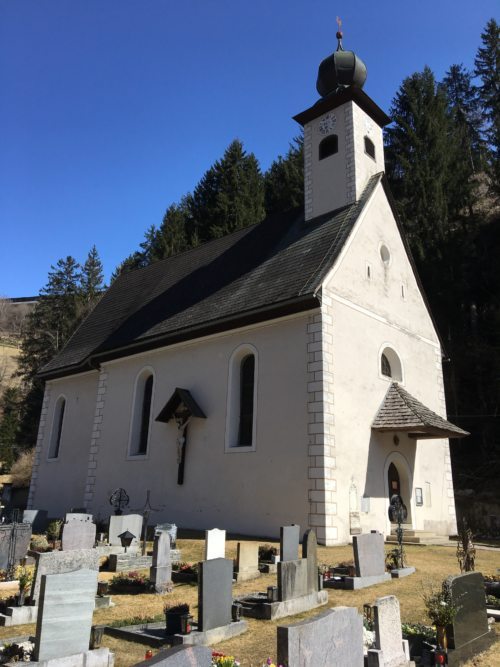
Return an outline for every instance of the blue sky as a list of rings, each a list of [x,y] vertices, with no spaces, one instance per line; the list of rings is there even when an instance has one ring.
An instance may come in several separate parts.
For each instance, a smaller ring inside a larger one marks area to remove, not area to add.
[[[319,62],[335,49],[336,15],[343,19],[344,47],[355,50],[369,68],[365,91],[386,111],[403,78],[429,64],[439,79],[453,62],[471,67],[487,19],[498,16],[498,1],[482,0],[473,8],[466,0],[421,0],[417,3],[391,0],[254,0],[245,3],[238,0],[47,0],[0,0],[0,231],[0,296],[35,295],[46,282],[49,268],[61,257],[72,255],[82,262],[93,243],[98,247],[107,277],[121,260],[137,248],[150,224],[160,224],[166,207],[192,189],[208,167],[220,156],[230,141],[238,136],[266,169],[278,154],[284,154],[299,128],[290,117],[317,101],[315,82]]]

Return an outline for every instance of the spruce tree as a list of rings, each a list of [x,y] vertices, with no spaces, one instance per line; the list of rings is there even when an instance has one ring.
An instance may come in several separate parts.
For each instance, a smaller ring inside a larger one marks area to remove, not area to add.
[[[79,288],[80,295],[84,303],[94,305],[97,299],[105,288],[104,279],[103,266],[95,245],[93,245],[88,254],[86,260],[81,269],[81,276]]]
[[[279,156],[272,164],[264,176],[265,184],[265,206],[267,214],[286,211],[297,206],[303,206],[304,200],[303,136],[294,138],[285,157]]]
[[[264,200],[264,183],[258,162],[253,153],[247,154],[239,140],[234,140],[227,148],[221,160],[216,162],[205,174],[196,187],[193,193],[186,201],[189,213],[187,224],[187,232],[190,245],[220,237],[233,231],[261,221],[265,217]]]
[[[492,190],[496,195],[500,197],[500,27],[495,19],[490,19],[481,35],[482,45],[478,50],[475,60],[475,73],[481,82],[478,88],[478,93],[486,123],[484,127],[484,136],[489,148],[488,170],[491,178]]]
[[[2,415],[0,419],[0,460],[2,463],[4,472],[8,471],[16,458],[20,411],[20,391],[18,387],[8,387],[3,393],[0,399],[0,414]]]

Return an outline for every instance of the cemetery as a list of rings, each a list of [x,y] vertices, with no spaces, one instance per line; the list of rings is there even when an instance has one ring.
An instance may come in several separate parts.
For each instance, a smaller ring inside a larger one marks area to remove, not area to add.
[[[299,525],[281,526],[280,541],[231,540],[223,529],[181,533],[181,540],[171,524],[151,526],[146,545],[129,528],[140,532],[137,516],[119,515],[108,522],[115,532],[98,535],[91,515],[69,512],[60,524],[60,535],[48,534],[56,549],[43,552],[30,549],[29,522],[3,526],[5,535],[3,557],[15,580],[3,585],[0,665],[23,659],[39,665],[123,665],[156,664],[212,664],[212,653],[234,656],[243,665],[264,665],[268,658],[282,665],[338,664],[347,665],[430,665],[444,651],[449,665],[494,665],[498,636],[491,614],[500,604],[500,583],[497,550],[476,550],[475,571],[460,573],[464,555],[449,547],[405,546],[404,561],[412,564],[412,576],[397,579],[390,574],[391,548],[376,531],[354,535],[352,546],[318,547],[313,529],[302,533]],[[150,554],[144,567],[116,572],[102,566],[109,560],[110,549],[119,549],[119,553]],[[180,550],[187,560],[183,568],[195,576],[175,582],[172,553]],[[31,544],[40,544],[41,534]]]

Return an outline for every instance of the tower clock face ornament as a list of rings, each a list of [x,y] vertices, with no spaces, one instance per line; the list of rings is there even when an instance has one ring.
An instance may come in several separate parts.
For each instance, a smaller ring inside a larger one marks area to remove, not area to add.
[[[334,113],[329,113],[320,120],[319,125],[319,130],[321,134],[326,135],[330,133],[334,130],[336,123],[336,117]]]

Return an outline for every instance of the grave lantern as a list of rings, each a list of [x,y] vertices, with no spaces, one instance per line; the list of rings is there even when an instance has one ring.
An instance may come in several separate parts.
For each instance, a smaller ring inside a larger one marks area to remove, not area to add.
[[[185,389],[176,388],[173,394],[159,414],[156,418],[156,421],[167,423],[173,418],[177,426],[177,452],[178,474],[177,484],[183,485],[185,460],[187,440],[187,427],[192,418],[206,418],[205,414],[196,402],[189,391]]]
[[[117,536],[121,539],[121,544],[124,548],[126,553],[129,546],[130,547],[132,543],[132,541],[137,537],[129,531],[128,530]]]

